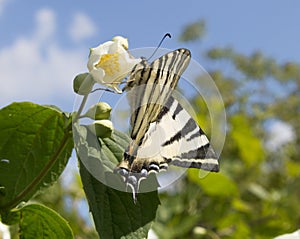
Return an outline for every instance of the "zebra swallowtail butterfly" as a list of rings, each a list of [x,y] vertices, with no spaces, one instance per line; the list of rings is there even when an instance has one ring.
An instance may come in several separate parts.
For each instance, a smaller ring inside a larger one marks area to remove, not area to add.
[[[187,67],[190,61],[191,55],[189,50],[185,49],[178,49],[160,57],[150,64],[144,59],[134,67],[132,71],[125,87],[131,110],[131,117],[130,121],[131,129],[131,137],[132,141],[124,153],[123,159],[116,168],[115,172],[119,173],[123,178],[126,184],[132,188],[134,200],[135,202],[141,180],[147,178],[148,174],[152,172],[156,173],[167,169],[169,164],[187,168],[200,168],[204,170],[217,172],[219,169],[218,158],[211,146],[207,137],[203,131],[186,111],[172,95],[172,92],[175,88],[181,75]]]

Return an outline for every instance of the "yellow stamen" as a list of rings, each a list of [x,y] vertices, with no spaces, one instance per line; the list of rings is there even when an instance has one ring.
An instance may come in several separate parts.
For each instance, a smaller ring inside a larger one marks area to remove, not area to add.
[[[115,54],[104,54],[99,61],[95,66],[95,67],[103,69],[107,75],[111,76],[113,75],[120,70],[120,67],[118,59],[118,53],[113,53]]]

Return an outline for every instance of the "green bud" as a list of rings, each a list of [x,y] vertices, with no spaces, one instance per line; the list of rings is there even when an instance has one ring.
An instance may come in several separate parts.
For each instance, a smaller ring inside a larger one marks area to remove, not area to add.
[[[113,126],[111,121],[109,120],[97,120],[93,122],[94,123],[87,126],[89,130],[97,136],[97,137],[104,138],[110,137],[113,130]]]
[[[74,92],[80,95],[85,95],[91,92],[92,89],[95,83],[92,77],[89,73],[84,73],[77,75],[74,79],[73,84],[73,88]]]
[[[105,102],[100,102],[89,108],[89,109],[85,114],[84,116],[88,117],[92,119],[99,120],[105,119],[109,119],[110,115],[110,113],[112,109],[109,104],[108,104]]]

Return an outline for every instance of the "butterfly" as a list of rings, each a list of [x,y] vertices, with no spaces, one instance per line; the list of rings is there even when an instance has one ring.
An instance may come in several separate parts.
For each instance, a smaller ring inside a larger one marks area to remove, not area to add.
[[[173,165],[186,168],[197,168],[209,171],[218,172],[219,168],[218,157],[211,146],[207,137],[203,131],[189,114],[172,95],[173,90],[175,89],[182,74],[189,64],[192,55],[188,49],[181,48],[166,54],[155,60],[150,64],[144,59],[133,68],[130,75],[124,90],[126,90],[131,112],[130,124],[131,128],[131,141],[124,153],[123,159],[115,169],[114,171],[120,174],[123,178],[125,183],[132,188],[133,196],[135,203],[141,180],[147,178],[150,173],[157,173],[166,170],[169,165]]]

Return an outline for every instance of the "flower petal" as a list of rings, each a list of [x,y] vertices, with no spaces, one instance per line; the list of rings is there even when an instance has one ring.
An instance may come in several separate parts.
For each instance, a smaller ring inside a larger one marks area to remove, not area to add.
[[[93,69],[90,73],[92,76],[95,82],[102,84],[106,82],[104,81],[105,75],[105,71],[103,69],[99,68],[97,69]]]
[[[108,87],[112,88],[119,93],[122,92],[118,86],[121,82],[131,71],[134,66],[142,60],[140,59],[136,59],[131,56],[127,51],[128,47],[128,39],[118,36],[113,38],[113,40],[104,43],[95,48],[91,48],[88,62],[87,66],[90,72],[93,77],[95,82],[106,85]]]

